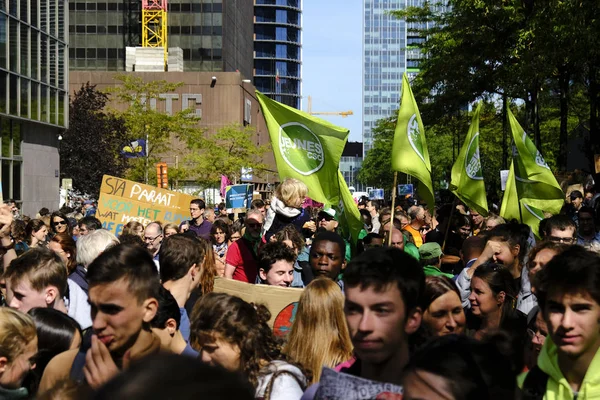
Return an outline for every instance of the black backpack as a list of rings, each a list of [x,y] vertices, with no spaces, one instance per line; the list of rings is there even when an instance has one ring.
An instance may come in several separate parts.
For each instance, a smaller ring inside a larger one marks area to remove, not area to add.
[[[522,387],[521,392],[521,400],[542,400],[546,392],[547,383],[549,378],[550,377],[537,366],[531,369],[527,375]]]

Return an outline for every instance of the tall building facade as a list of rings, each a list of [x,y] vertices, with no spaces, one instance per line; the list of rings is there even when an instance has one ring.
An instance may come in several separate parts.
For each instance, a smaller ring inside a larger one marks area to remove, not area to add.
[[[300,110],[301,98],[301,71],[302,53],[301,49],[302,37],[302,0],[255,0],[254,5],[254,83],[257,89],[266,95],[275,100]]]
[[[417,73],[420,56],[420,51],[415,46],[424,40],[414,31],[415,25],[407,23],[388,14],[389,11],[404,9],[407,6],[422,6],[422,0],[363,0],[363,122],[363,156],[372,148],[373,140],[372,132],[378,120],[391,116],[399,108],[400,92],[403,72],[406,72],[410,77]]]
[[[167,31],[168,35],[168,47],[180,47],[183,51],[184,71],[240,72],[249,80],[253,73],[253,3],[247,0],[169,0],[168,5]],[[125,48],[141,46],[141,0],[108,0],[104,1],[86,0],[84,1],[70,1],[69,6],[69,34],[70,42],[69,57],[71,70],[102,71],[125,71]]]
[[[68,82],[66,4],[66,0],[0,0],[0,170],[2,195],[5,199],[12,198],[21,205],[25,214],[34,215],[41,207],[58,208],[59,170],[58,150],[60,134],[68,125],[67,86]]]

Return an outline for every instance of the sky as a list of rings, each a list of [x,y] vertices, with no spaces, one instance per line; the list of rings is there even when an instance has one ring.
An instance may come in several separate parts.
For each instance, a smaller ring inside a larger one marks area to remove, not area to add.
[[[316,116],[350,130],[349,141],[362,141],[362,0],[303,0],[302,73],[302,110],[306,111],[308,95],[312,97],[312,110],[332,112],[353,111],[354,115],[348,117],[321,115]]]

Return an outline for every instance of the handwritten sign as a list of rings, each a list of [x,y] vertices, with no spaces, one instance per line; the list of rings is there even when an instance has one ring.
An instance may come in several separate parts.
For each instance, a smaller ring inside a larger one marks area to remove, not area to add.
[[[190,219],[189,206],[194,197],[181,193],[171,191],[107,175],[104,175],[100,192],[96,216],[102,223],[102,227],[118,236],[122,233],[123,227],[130,221],[141,222],[144,226],[153,221],[160,221],[166,223],[180,224],[182,221]]]

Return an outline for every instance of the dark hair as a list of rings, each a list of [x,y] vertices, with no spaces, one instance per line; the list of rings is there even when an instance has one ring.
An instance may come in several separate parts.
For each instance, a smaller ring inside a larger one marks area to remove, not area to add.
[[[199,208],[200,209],[202,210],[206,208],[206,204],[205,204],[204,200],[200,199],[193,199],[190,203],[190,205],[193,204],[197,205]]]
[[[237,374],[225,370],[225,369],[212,367],[195,358],[179,355],[163,353],[144,357],[143,362],[135,363],[100,388],[91,399],[96,400],[162,399],[175,398],[179,400],[195,400],[199,398],[206,400],[234,399],[245,400],[254,400],[254,389]]]
[[[160,269],[160,277],[162,282],[173,281],[179,280],[185,276],[194,263],[196,268],[200,269],[205,256],[205,250],[197,239],[193,237],[181,234],[176,234],[166,238],[162,243],[159,251]]]
[[[587,213],[591,215],[594,219],[594,221],[596,217],[596,213],[594,209],[590,207],[586,206],[583,206],[579,209],[578,214],[579,215],[583,213]]]
[[[95,217],[91,216],[87,216],[79,220],[78,225],[80,227],[84,225],[85,225],[88,230],[95,230],[102,229],[102,223]]]
[[[371,244],[372,240],[375,239],[384,239],[384,236],[378,233],[370,232],[372,233],[367,234],[363,239],[363,243],[369,245],[367,244]]]
[[[420,371],[428,372],[444,378],[455,400],[477,400],[482,399],[495,400],[514,399],[516,391],[516,373],[506,350],[510,347],[509,339],[505,337],[502,342],[495,336],[479,341],[463,335],[447,335],[435,339],[411,355],[408,363],[404,370],[404,379],[410,378],[411,374]]]
[[[31,244],[31,235],[36,232],[37,232],[45,226],[45,223],[40,219],[31,219],[27,224],[25,230],[25,240],[27,244]]]
[[[296,260],[296,256],[291,248],[282,242],[274,241],[266,244],[262,249],[260,253],[259,258],[258,268],[264,270],[267,274],[275,262],[282,260],[284,260],[293,264]]]
[[[372,206],[374,207],[376,211],[379,211],[381,207],[381,204],[379,200],[368,200],[370,201]]]
[[[457,213],[452,217],[451,224],[451,228],[454,230],[464,226],[468,226],[471,227],[472,225],[472,221],[470,216],[459,213]]]
[[[439,297],[448,292],[452,291],[457,294],[459,299],[461,298],[460,294],[456,285],[450,278],[443,276],[426,276],[425,281],[425,286],[420,299],[420,305],[423,312],[428,309],[431,304]]]
[[[534,285],[536,289],[536,296],[542,310],[544,310],[549,293],[553,292],[587,294],[600,305],[600,255],[594,252],[584,249],[583,247],[574,245],[552,258],[545,267],[534,276]]]
[[[578,190],[572,190],[569,196],[571,200],[572,200],[576,198],[583,198],[583,194]]]
[[[89,283],[89,288],[101,284],[107,284],[112,283],[124,278],[128,281],[130,291],[137,299],[139,303],[149,298],[156,298],[160,286],[157,269],[152,257],[146,249],[136,245],[128,245],[120,244],[110,248],[101,254],[89,265],[86,276]]]
[[[280,343],[276,339],[272,330],[267,323],[272,316],[263,304],[253,305],[237,297],[222,293],[213,293],[205,294],[194,306],[191,318],[191,326],[190,343],[196,350],[200,350],[203,342],[215,340],[216,335],[231,344],[237,345],[240,349],[240,365],[245,376],[252,385],[256,387],[263,363],[283,359]]]
[[[44,207],[40,209],[38,213],[41,216],[39,217],[44,217],[49,215],[50,213],[49,209],[45,207]]]
[[[225,203],[221,202],[222,203],[219,203],[217,207],[219,211],[225,210],[226,208],[226,207]]]
[[[265,207],[266,206],[265,202],[261,199],[253,199],[250,206],[251,209],[260,209]]]
[[[81,328],[77,322],[73,318],[58,310],[51,308],[32,308],[28,312],[35,322],[37,332],[38,344],[38,352],[36,358],[36,363],[35,374],[41,378],[47,365],[54,356],[70,349],[72,343],[76,333],[82,334]]]
[[[145,244],[143,240],[139,235],[135,234],[128,233],[124,233],[120,235],[119,235],[118,239],[121,244],[131,244],[140,246],[145,248]]]
[[[393,247],[383,247],[385,248],[369,249],[350,261],[344,272],[343,277],[344,284],[348,287],[354,287],[359,286],[360,288],[373,287],[375,291],[381,291],[389,284],[396,284],[400,292],[406,307],[406,312],[418,306],[420,297],[424,290],[425,284],[425,275],[417,260],[403,251]]]
[[[177,302],[171,293],[165,288],[162,285],[159,289],[157,298],[158,306],[157,311],[155,316],[150,323],[151,327],[160,329],[164,329],[168,320],[171,318],[175,320],[177,329],[179,329],[181,320],[181,312]]]
[[[282,242],[286,240],[290,240],[295,248],[299,254],[303,250],[306,245],[305,239],[292,224],[289,224],[284,227],[278,232],[274,236],[278,242]]]
[[[498,225],[491,230],[487,235],[488,239],[497,238],[501,239],[501,241],[506,242],[512,247],[519,245],[518,259],[520,264],[523,264],[524,258],[528,251],[528,241],[530,229],[527,225],[516,223],[509,223]]]
[[[76,243],[70,234],[66,233],[59,233],[52,237],[51,242],[55,242],[59,244],[61,248],[65,253],[69,253],[70,256],[66,265],[69,274],[73,272],[76,268],[77,264],[77,254]]]
[[[315,247],[317,243],[324,241],[329,241],[338,244],[339,249],[341,257],[345,258],[346,246],[344,239],[338,234],[336,232],[322,231],[317,234],[313,240],[312,247]]]
[[[53,233],[57,233],[55,225],[54,218],[57,217],[62,219],[66,225],[67,229],[66,234],[67,232],[70,236],[71,234],[71,226],[68,217],[63,213],[59,211],[56,211],[51,214],[50,221],[50,228]]]
[[[502,308],[500,323],[501,329],[504,325],[504,322],[514,316],[518,292],[513,285],[513,277],[508,268],[501,264],[490,262],[486,262],[478,267],[473,274],[473,278],[478,278],[484,281],[490,288],[494,296],[496,296],[501,292],[505,292],[505,299]]]
[[[26,233],[26,224],[24,221],[20,220],[13,220],[12,224],[11,225],[11,235],[15,243],[21,242],[25,240],[27,236]]]
[[[214,238],[214,236],[217,232],[217,230],[220,230],[225,233],[225,241],[229,241],[231,236],[231,233],[229,225],[224,221],[220,219],[216,219],[213,223],[211,228],[210,235],[211,242],[212,244],[216,244],[216,242]]]
[[[573,229],[575,235],[577,228],[575,222],[567,215],[560,214],[552,216],[548,219],[545,225],[544,236],[547,237],[551,235],[552,230],[557,230],[564,231],[568,229]]]
[[[365,209],[360,209],[359,211],[363,224],[367,226],[369,230],[371,229],[372,225],[372,217],[370,213],[370,212]]]

